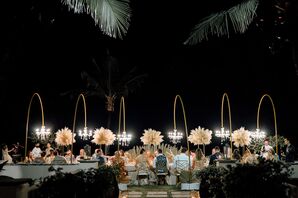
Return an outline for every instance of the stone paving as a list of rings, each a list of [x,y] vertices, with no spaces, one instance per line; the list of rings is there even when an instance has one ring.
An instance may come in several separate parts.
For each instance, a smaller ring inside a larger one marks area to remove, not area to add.
[[[167,188],[158,189],[158,187],[153,189],[148,188],[144,187],[144,188],[139,187],[137,188],[128,188],[128,190],[126,191],[122,191],[120,197],[121,198],[164,198],[162,197],[169,198],[199,198],[199,193],[195,191],[180,191],[180,190],[176,188],[172,188],[166,189]]]

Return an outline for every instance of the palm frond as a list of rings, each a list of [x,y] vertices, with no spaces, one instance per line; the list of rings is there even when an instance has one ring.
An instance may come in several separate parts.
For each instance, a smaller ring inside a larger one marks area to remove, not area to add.
[[[227,35],[229,38],[229,32],[231,31],[229,25],[231,21],[233,29],[236,33],[243,33],[246,31],[256,15],[256,11],[259,4],[259,0],[245,0],[245,1],[230,8],[230,9],[226,10],[216,13],[214,13],[203,19],[200,23],[196,25],[189,37],[183,44],[195,45],[203,40],[208,40],[208,35],[212,35],[223,36]]]
[[[60,0],[76,13],[82,13],[86,12],[91,15],[95,22],[101,29],[104,33],[112,37],[122,39],[127,32],[129,25],[131,13],[131,9],[129,5],[130,1],[128,0]]]

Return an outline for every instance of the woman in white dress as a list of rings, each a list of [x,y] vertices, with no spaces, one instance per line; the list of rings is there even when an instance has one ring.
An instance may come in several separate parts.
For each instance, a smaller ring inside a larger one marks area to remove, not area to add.
[[[9,153],[10,152],[14,150],[15,149],[8,150],[8,149],[7,145],[3,145],[2,148],[2,159],[5,161],[9,161],[6,163],[13,163],[12,158]]]

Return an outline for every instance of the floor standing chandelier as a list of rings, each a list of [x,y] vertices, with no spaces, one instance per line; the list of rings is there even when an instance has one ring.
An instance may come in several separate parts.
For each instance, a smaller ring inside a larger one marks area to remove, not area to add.
[[[125,127],[125,106],[124,97],[122,96],[120,100],[119,118],[119,122],[117,138],[118,142],[118,151],[120,145],[123,146],[127,146],[129,145],[132,138],[132,136],[131,134],[127,134]],[[121,128],[121,117],[123,113],[123,131],[122,133],[120,132]]]
[[[38,100],[40,105],[41,111],[41,128],[35,130],[35,133],[37,137],[37,139],[43,141],[48,139],[51,134],[51,130],[50,129],[46,129],[45,124],[44,117],[44,113],[42,101],[40,96],[38,93],[34,93],[31,98],[28,109],[27,114],[26,128],[25,141],[25,156],[27,156],[27,149],[28,145],[27,141],[28,139],[29,121],[30,114],[31,110],[31,106],[34,98],[37,97]]]
[[[37,136],[37,138],[41,140],[45,140],[48,139],[51,133],[51,129],[48,128],[47,130],[45,126],[41,126],[40,130],[38,127],[35,131],[35,132]]]
[[[266,136],[266,132],[262,131],[258,128],[257,127],[256,131],[254,131],[250,132],[250,135],[252,139],[260,140],[265,138]]]
[[[172,143],[174,144],[181,143],[181,141],[183,138],[183,133],[178,131],[176,130],[178,129],[174,129],[173,131],[168,132],[168,136]]]
[[[88,131],[88,128],[86,127],[85,126],[83,130],[79,130],[79,131],[78,135],[81,139],[86,140],[90,139],[93,135],[93,131],[91,130]]]
[[[225,130],[224,127],[221,127],[221,130],[216,130],[215,132],[215,136],[223,139],[226,139],[230,137],[230,131],[229,130]]]

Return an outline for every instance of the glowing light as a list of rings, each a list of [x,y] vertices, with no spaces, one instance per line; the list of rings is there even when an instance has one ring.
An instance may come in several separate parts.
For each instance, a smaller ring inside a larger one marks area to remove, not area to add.
[[[172,142],[173,143],[175,144],[180,143],[183,137],[183,133],[182,132],[178,132],[177,129],[173,129],[175,130],[168,132],[168,136],[169,138]]]

